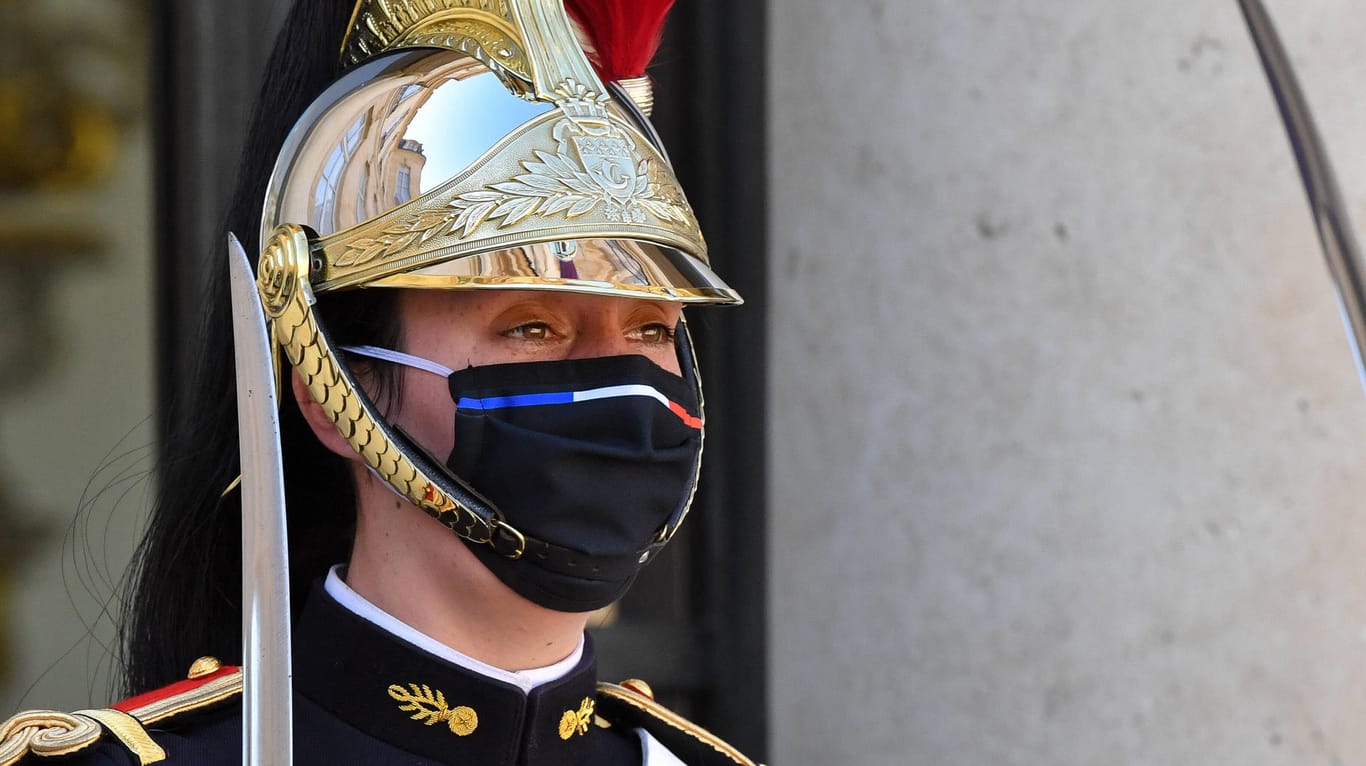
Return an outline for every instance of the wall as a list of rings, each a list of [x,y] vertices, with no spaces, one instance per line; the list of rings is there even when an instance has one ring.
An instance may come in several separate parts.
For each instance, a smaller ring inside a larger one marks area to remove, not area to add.
[[[146,11],[139,3],[42,0],[4,8],[7,66],[0,75],[10,120],[0,127],[0,162],[6,165],[0,196],[0,310],[7,342],[0,347],[0,544],[0,716],[21,707],[79,708],[108,703],[112,596],[136,540],[151,483],[153,318],[151,145],[147,115]],[[90,125],[85,153],[56,154],[66,125]],[[42,93],[61,107],[44,110]],[[13,170],[31,165],[34,169],[21,178]],[[90,162],[59,161],[78,154]],[[36,267],[26,272],[24,253]]]
[[[1292,158],[1236,3],[1083,4],[865,0],[835,4],[798,0],[770,4],[772,306],[771,487],[772,762],[782,764],[1293,764],[1366,762],[1366,532],[1366,400],[1356,379]],[[1317,112],[1354,215],[1366,211],[1365,13],[1347,1],[1270,2]]]

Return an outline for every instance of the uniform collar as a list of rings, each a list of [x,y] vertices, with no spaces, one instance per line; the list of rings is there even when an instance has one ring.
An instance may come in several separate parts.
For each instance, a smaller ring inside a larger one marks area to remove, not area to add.
[[[588,756],[596,678],[592,641],[586,641],[579,662],[562,677],[525,692],[518,686],[493,678],[419,648],[341,606],[318,583],[294,628],[294,690],[355,728],[413,754],[441,763],[511,766],[556,766],[582,763]]]
[[[559,679],[573,670],[581,661],[585,640],[581,637],[579,643],[564,660],[544,667],[519,671],[507,671],[482,662],[437,641],[380,608],[352,589],[344,580],[345,568],[342,564],[331,567],[323,585],[326,593],[342,606],[400,639],[454,664],[488,677],[514,685],[527,692],[540,685]]]

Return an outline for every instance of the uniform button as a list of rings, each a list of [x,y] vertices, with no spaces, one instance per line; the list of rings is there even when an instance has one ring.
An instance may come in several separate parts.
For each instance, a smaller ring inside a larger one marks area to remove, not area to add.
[[[218,671],[222,667],[222,663],[218,658],[210,656],[205,656],[197,659],[192,664],[188,672],[188,679],[198,679],[212,674]]]
[[[622,681],[620,685],[625,688],[649,699],[653,700],[655,696],[651,686],[646,682],[642,680],[633,678]]]

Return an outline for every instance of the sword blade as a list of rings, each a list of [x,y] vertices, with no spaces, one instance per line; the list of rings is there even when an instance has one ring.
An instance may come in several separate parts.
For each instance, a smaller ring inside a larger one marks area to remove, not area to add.
[[[243,552],[243,761],[246,766],[292,762],[292,727],[291,638],[286,520],[276,385],[265,318],[248,258],[238,239],[229,234],[229,249],[240,449]]]
[[[1363,363],[1363,348],[1366,344],[1366,286],[1363,282],[1364,264],[1324,146],[1320,138],[1305,98],[1270,17],[1261,0],[1238,0],[1274,94],[1297,163],[1323,251],[1335,284],[1340,310],[1362,384],[1366,389],[1366,367]]]

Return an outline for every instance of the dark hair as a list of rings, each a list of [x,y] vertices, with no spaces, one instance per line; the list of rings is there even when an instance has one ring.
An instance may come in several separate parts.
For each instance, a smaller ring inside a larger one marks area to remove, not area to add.
[[[193,401],[170,404],[157,501],[131,567],[131,585],[122,605],[120,627],[124,694],[135,694],[182,679],[195,658],[211,654],[233,665],[241,662],[241,529],[239,493],[225,491],[239,471],[231,313],[225,268],[209,275],[200,343],[203,353],[195,378]],[[355,0],[298,0],[285,21],[268,62],[225,229],[237,233],[248,253],[259,252],[260,213],[270,172],[289,131],[314,98],[340,74],[339,49]],[[321,447],[298,411],[287,385],[280,395],[290,545],[291,603],[298,607],[311,583],[349,555],[355,520],[354,491],[345,461]],[[399,333],[393,291],[376,289],[334,294],[320,300],[317,308],[336,343],[396,346]],[[380,364],[369,372],[380,399],[392,390],[392,371]]]

